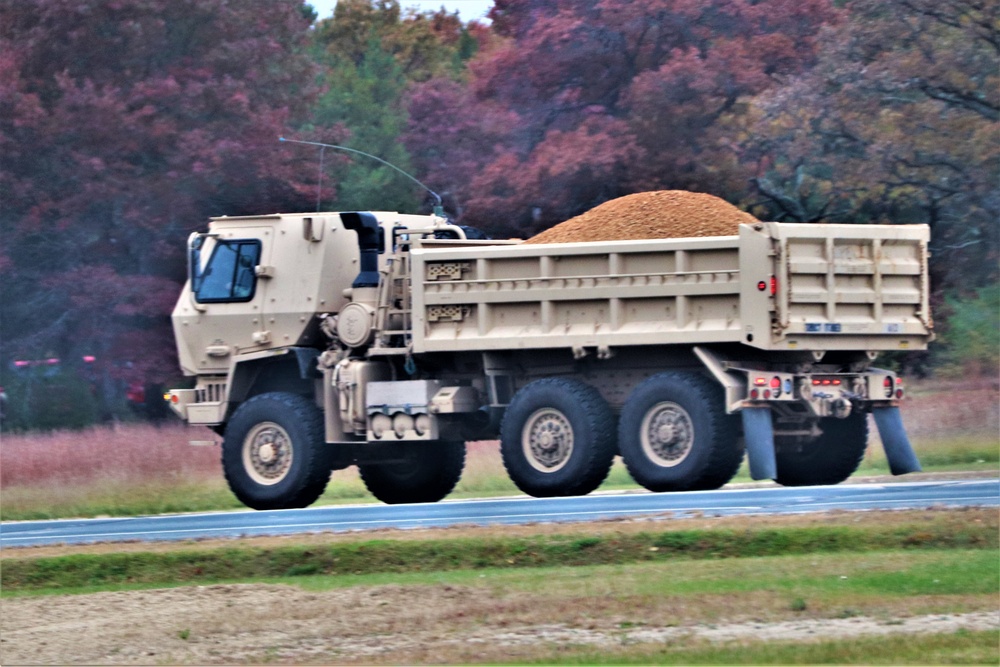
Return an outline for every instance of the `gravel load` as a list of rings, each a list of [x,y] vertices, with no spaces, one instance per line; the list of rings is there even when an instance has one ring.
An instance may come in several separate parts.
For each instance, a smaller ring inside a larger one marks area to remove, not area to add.
[[[561,223],[525,241],[529,244],[581,242],[737,235],[739,223],[757,223],[758,219],[719,198],[708,194],[675,190],[636,193],[608,201],[578,216]]]

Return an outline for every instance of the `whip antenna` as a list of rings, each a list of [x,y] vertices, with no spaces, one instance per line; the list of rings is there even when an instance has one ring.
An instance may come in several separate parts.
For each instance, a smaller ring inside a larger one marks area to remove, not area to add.
[[[435,214],[443,217],[442,198],[434,191],[413,176],[383,159],[369,153],[360,150],[338,145],[334,145],[317,142],[296,140],[288,139],[284,137],[279,137],[280,142],[294,143],[299,144],[317,146],[321,148],[320,157],[320,164],[319,181],[317,197],[317,211],[319,211],[320,205],[320,197],[323,169],[323,162],[324,152],[326,148],[330,148],[360,155],[370,158],[393,169],[402,174],[417,184],[432,195],[436,199]]]

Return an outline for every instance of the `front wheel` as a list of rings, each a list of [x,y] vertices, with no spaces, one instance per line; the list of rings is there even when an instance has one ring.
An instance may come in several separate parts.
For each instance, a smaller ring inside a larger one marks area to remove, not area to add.
[[[389,463],[359,464],[360,475],[368,490],[378,499],[386,504],[423,503],[438,502],[453,490],[460,478],[464,467],[466,452],[465,442],[410,443],[402,460]]]
[[[854,412],[844,419],[830,417],[819,419],[819,426],[822,431],[821,435],[803,444],[790,445],[779,445],[776,450],[777,475],[775,482],[785,486],[832,485],[842,482],[855,472],[863,459],[867,446],[869,432],[867,414]]]
[[[584,495],[596,489],[606,478],[616,453],[614,433],[614,416],[609,406],[596,389],[576,380],[561,378],[547,378],[530,382],[517,392],[506,410],[501,426],[501,454],[508,475],[519,489],[532,496],[541,497]]]
[[[230,488],[239,500],[249,507],[260,510],[307,507],[320,497],[329,481],[331,469],[325,441],[322,415],[313,402],[305,396],[282,392],[272,392],[253,397],[239,406],[226,427],[222,449],[223,472]]]
[[[726,484],[736,473],[742,460],[743,450],[739,443],[736,419],[725,412],[723,394],[720,388],[708,379],[696,374],[669,372],[652,376],[636,387],[628,397],[620,417],[618,438],[620,451],[626,466],[634,480],[649,490],[657,492],[714,489]]]

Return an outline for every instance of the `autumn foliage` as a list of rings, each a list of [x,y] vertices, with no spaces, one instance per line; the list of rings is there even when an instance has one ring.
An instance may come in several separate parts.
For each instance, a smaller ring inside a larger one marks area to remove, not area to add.
[[[933,225],[932,272],[945,328],[950,304],[996,282],[1000,245],[1000,4],[964,0],[496,0],[489,24],[465,23],[446,11],[420,13],[395,0],[340,0],[333,16],[319,16],[299,0],[8,0],[0,5],[0,275],[0,369],[9,377],[14,359],[97,357],[87,371],[90,388],[108,416],[125,383],[175,381],[177,370],[166,316],[184,278],[184,239],[210,216],[327,208],[427,210],[432,199],[411,181],[372,161],[327,153],[321,190],[314,150],[276,142],[280,135],[350,146],[388,159],[440,193],[451,216],[495,234],[529,236],[616,198],[642,191],[691,190],[720,197],[763,219],[811,222],[915,222]]]

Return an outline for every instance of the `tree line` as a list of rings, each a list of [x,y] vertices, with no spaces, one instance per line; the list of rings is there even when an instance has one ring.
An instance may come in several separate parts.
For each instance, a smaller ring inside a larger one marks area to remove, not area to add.
[[[277,141],[278,136],[349,146],[389,161],[442,195],[449,216],[498,236],[528,236],[612,198],[643,190],[688,189],[718,195],[763,219],[780,221],[926,223],[932,226],[932,277],[940,339],[939,352],[896,360],[921,371],[996,365],[1000,224],[1000,4],[975,0],[496,0],[489,23],[463,23],[456,14],[409,10],[397,0],[340,0],[332,16],[320,17],[302,0],[9,0],[0,7],[0,249],[0,372],[12,407],[18,396],[90,395],[86,420],[128,415],[127,388],[178,381],[168,315],[184,278],[184,239],[212,216],[325,209],[427,211],[433,202],[413,181],[376,162],[326,151],[321,174],[315,150]],[[48,409],[21,403],[24,425]],[[14,366],[16,361],[49,359],[60,364]]]

